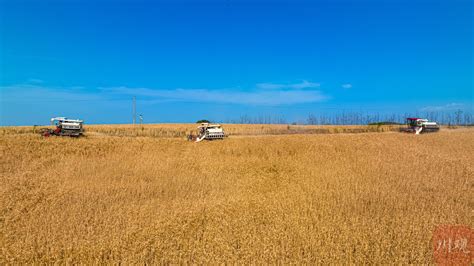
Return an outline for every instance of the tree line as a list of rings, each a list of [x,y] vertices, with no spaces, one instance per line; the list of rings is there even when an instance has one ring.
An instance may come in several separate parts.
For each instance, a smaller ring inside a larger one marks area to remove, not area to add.
[[[229,119],[225,121],[225,123],[248,124],[296,124],[319,125],[364,125],[384,122],[394,124],[405,124],[406,117],[415,117],[424,118],[442,125],[474,125],[474,118],[471,112],[459,110],[452,112],[427,112],[405,113],[374,113],[352,112],[326,113],[309,113],[304,121],[289,121],[282,115],[265,115],[257,116],[243,115],[236,119]]]

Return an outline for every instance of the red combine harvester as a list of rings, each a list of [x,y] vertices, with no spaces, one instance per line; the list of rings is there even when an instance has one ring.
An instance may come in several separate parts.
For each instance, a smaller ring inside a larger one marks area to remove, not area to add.
[[[405,128],[401,128],[401,132],[413,133],[417,134],[435,132],[439,131],[440,127],[439,126],[436,122],[431,122],[426,119],[418,118],[407,118],[406,121],[407,127]]]
[[[57,127],[54,129],[44,128],[40,129],[40,134],[45,137],[48,137],[52,135],[57,136],[63,136],[78,137],[83,134],[83,120],[69,119],[65,117],[57,117],[51,119],[51,124]]]

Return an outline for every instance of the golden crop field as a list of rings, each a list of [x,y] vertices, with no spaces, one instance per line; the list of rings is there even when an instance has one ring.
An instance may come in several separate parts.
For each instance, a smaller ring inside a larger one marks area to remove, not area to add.
[[[147,126],[143,129],[110,125],[87,127],[86,138],[53,137],[45,138],[31,132],[31,128],[1,128],[0,140],[0,264],[13,263],[195,263],[281,263],[433,263],[432,233],[439,224],[474,226],[474,168],[474,129],[444,129],[434,134],[416,135],[393,132],[352,134],[349,127],[303,127],[288,134],[289,126],[237,125],[224,127],[232,135],[224,140],[195,143],[184,141],[183,136],[196,125]],[[296,134],[317,132],[343,134]]]

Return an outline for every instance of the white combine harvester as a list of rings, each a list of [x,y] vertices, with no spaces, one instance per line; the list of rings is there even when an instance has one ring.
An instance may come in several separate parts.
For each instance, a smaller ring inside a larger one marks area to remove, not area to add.
[[[199,142],[203,140],[209,140],[222,139],[226,136],[223,129],[221,125],[217,124],[203,123],[198,127],[198,135],[194,137],[194,136],[190,135],[189,138],[190,140],[194,140],[195,142]]]
[[[431,122],[426,119],[418,118],[408,118],[406,119],[407,123],[407,128],[400,129],[404,132],[419,134],[423,133],[436,132],[440,130],[439,125],[435,122]]]
[[[71,119],[64,117],[56,117],[51,119],[51,125],[55,125],[57,127],[54,129],[44,128],[40,130],[40,135],[47,137],[52,135],[59,136],[63,136],[78,137],[83,134],[83,120]]]

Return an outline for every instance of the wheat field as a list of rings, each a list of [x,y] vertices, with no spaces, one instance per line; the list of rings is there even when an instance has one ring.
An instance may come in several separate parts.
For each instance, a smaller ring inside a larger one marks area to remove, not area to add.
[[[223,124],[226,133],[234,136],[241,135],[249,136],[250,135],[275,135],[298,134],[326,134],[349,133],[382,132],[399,131],[400,126],[392,126],[388,125],[380,126],[355,125],[351,126],[317,125],[285,125],[263,124]],[[195,133],[197,126],[196,124],[159,124],[129,125],[120,124],[118,125],[86,125],[88,136],[106,135],[109,136],[134,137],[173,138],[174,137],[185,137],[191,133]],[[19,134],[28,134],[38,132],[40,128],[48,127],[49,128],[54,128],[50,126],[23,126],[19,127],[0,127],[0,135]]]
[[[474,185],[474,129],[442,130],[437,134],[415,135],[393,132],[352,134],[338,128],[334,134],[273,134],[289,128],[236,125],[225,129],[235,134],[221,141],[194,143],[185,141],[182,133],[195,127],[187,125],[167,125],[169,135],[148,129],[129,129],[125,126],[99,126],[89,127],[85,138],[52,137],[44,138],[30,132],[31,128],[3,128],[0,139],[0,263],[165,263],[242,263],[246,264],[277,263],[433,263],[432,233],[436,226],[446,224],[460,224],[474,227]]]

